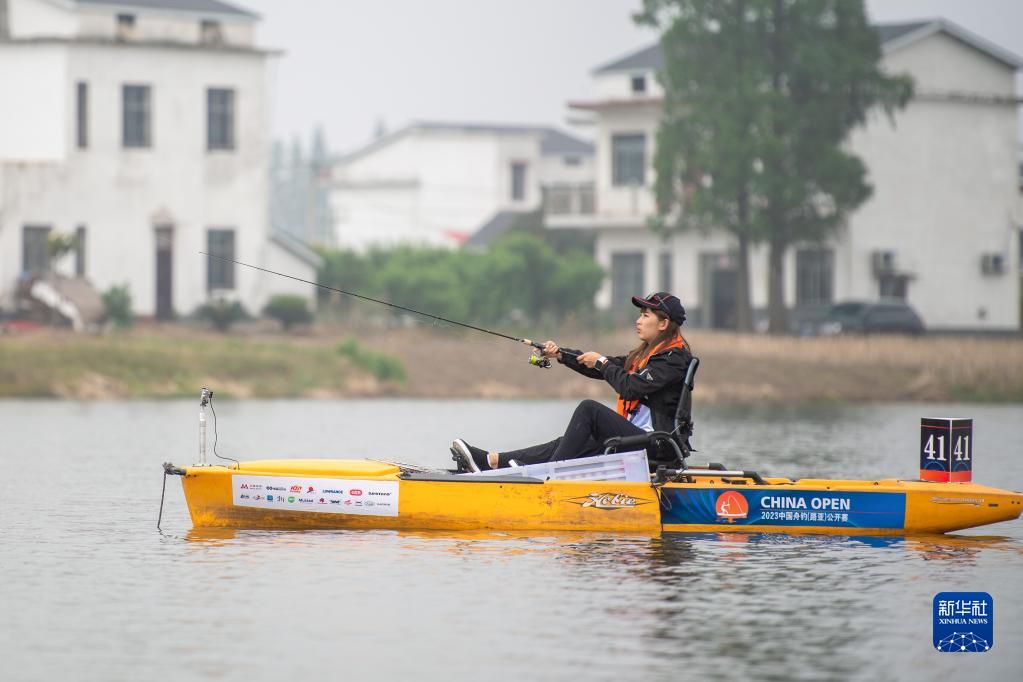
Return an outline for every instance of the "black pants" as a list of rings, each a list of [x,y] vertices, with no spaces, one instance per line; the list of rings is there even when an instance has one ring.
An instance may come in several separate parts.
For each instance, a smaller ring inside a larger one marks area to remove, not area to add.
[[[644,430],[634,425],[615,411],[593,400],[584,400],[577,407],[563,436],[547,443],[508,452],[499,453],[499,467],[509,467],[509,460],[513,459],[523,464],[531,464],[589,456],[603,453],[605,440],[613,436],[626,436],[643,434]]]

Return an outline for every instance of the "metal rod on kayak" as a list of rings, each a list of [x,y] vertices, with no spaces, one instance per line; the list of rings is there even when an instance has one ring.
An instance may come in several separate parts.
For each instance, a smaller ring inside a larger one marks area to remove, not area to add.
[[[230,262],[271,274],[287,278],[321,288],[390,307],[447,323],[470,329],[506,339],[526,344],[543,351],[543,344],[529,339],[520,338],[447,318],[427,313],[407,307],[353,292],[325,285],[228,258],[200,251],[199,253],[208,257]],[[572,355],[578,355],[575,353],[566,353]]]

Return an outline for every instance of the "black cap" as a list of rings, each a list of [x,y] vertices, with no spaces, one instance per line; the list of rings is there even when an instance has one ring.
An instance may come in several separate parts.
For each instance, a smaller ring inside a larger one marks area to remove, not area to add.
[[[686,316],[685,308],[677,297],[666,292],[656,292],[642,298],[638,297],[632,297],[632,303],[637,307],[660,311],[671,320],[680,325],[684,323]]]

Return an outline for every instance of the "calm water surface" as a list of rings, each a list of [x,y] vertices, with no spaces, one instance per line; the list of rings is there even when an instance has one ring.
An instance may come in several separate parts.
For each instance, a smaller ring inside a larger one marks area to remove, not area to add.
[[[634,680],[721,679],[1020,679],[1023,664],[1023,520],[937,538],[878,539],[816,536],[543,534],[363,531],[191,531],[178,478],[168,479],[163,535],[155,530],[164,460],[186,465],[197,458],[196,403],[188,402],[89,403],[0,401],[0,608],[0,679],[7,680],[376,680],[561,679]],[[915,477],[918,419],[922,416],[974,416],[977,481],[1023,490],[1023,407],[897,404],[839,408],[705,408],[698,413],[697,445],[703,457],[776,475],[807,477]],[[219,405],[219,453],[242,458],[379,456],[434,466],[448,465],[447,445],[457,435],[483,447],[507,449],[550,438],[564,426],[575,403],[470,401],[241,401]],[[938,654],[931,647],[931,604],[936,591],[989,591],[995,599],[995,643],[986,654]]]

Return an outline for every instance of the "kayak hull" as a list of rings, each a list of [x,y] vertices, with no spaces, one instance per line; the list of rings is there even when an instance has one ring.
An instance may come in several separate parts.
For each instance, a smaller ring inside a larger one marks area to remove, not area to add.
[[[659,532],[767,532],[851,535],[898,535],[947,532],[1020,518],[1023,494],[970,483],[936,483],[890,479],[867,481],[766,478],[767,485],[754,485],[748,480],[701,477],[694,482],[657,485],[639,482],[482,478],[443,474],[402,476],[398,466],[372,460],[267,460],[241,463],[238,467],[189,467],[183,470],[183,486],[193,526],[201,528],[469,530]]]

